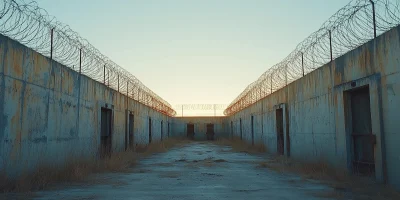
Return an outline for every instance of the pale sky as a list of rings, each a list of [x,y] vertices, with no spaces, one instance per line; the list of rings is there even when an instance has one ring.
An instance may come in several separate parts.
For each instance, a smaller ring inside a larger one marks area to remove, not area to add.
[[[37,0],[39,6],[47,10],[49,14],[56,16],[58,20],[68,25],[112,60],[132,73],[148,87],[172,105],[181,104],[204,103],[228,104],[244,90],[246,86],[257,79],[264,71],[284,58],[305,38],[320,27],[324,21],[349,2],[349,0],[128,0],[71,0],[65,1],[43,0]]]

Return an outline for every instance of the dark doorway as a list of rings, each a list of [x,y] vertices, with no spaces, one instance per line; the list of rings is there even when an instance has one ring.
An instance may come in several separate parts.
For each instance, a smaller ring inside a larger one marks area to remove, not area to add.
[[[161,142],[163,139],[163,121],[161,121]]]
[[[101,157],[105,157],[109,155],[110,155],[111,151],[112,141],[112,110],[110,109],[105,108],[101,108],[101,138],[100,155]]]
[[[254,145],[254,116],[251,116],[251,131],[252,141],[252,145]]]
[[[214,134],[215,136],[214,129],[214,124],[207,124],[207,130],[206,134],[207,136],[207,140],[214,140]]]
[[[170,123],[168,121],[167,130],[167,135],[169,139],[170,136]]]
[[[353,165],[353,169],[354,173],[362,174],[371,176],[375,174],[375,168],[374,147],[376,143],[375,135],[372,134],[371,114],[370,107],[370,101],[369,86],[353,90],[349,92],[350,101],[351,123],[351,138]]]
[[[283,155],[284,153],[284,139],[283,122],[283,110],[284,109],[280,108],[276,110],[276,121],[277,139],[277,151],[278,155]]]
[[[240,139],[242,140],[243,139],[242,136],[242,120],[240,117]]]
[[[194,139],[194,133],[195,135],[194,130],[194,124],[187,124],[187,137],[190,139]]]
[[[233,128],[233,121],[231,121],[231,135],[232,139],[234,135]]]
[[[285,121],[286,119],[285,126],[286,127],[285,134],[285,138],[286,146],[285,144],[286,150],[286,156],[289,157],[290,155],[290,128],[289,124],[290,122],[289,118],[288,109],[289,108],[285,107]]]
[[[152,121],[150,117],[149,118],[149,123],[148,121],[149,129],[149,145],[152,141]]]
[[[128,128],[129,138],[129,148],[132,149],[134,148],[134,116],[133,114],[129,114],[128,120],[129,122]]]
[[[125,129],[126,127],[125,134],[125,151],[127,151],[129,147],[129,114],[126,116],[126,125]],[[126,113],[130,113],[128,112],[130,111],[126,110]]]

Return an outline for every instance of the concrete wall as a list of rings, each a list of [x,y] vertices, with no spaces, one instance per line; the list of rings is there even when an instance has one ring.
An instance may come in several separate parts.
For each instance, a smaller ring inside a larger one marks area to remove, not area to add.
[[[212,123],[210,124],[214,124],[214,131],[215,133],[214,138],[229,137],[229,133],[230,133],[227,126],[226,118],[224,117],[176,117],[173,121],[173,125],[172,130],[173,136],[184,137],[186,137],[187,131],[187,124],[194,124],[195,139],[198,140],[205,140],[206,138],[206,133],[207,129],[206,125]]]
[[[97,157],[100,144],[101,106],[111,108],[113,113],[112,128],[113,135],[112,140],[112,151],[121,151],[125,149],[125,136],[127,129],[127,119],[128,111],[134,113],[134,140],[136,144],[147,144],[149,140],[148,129],[149,117],[152,117],[152,133],[153,141],[161,140],[161,121],[164,121],[163,127],[164,139],[168,132],[167,128],[170,118],[109,88],[104,85],[74,71],[4,36],[0,36],[0,163],[0,171],[4,170],[11,174],[22,172],[29,169],[33,169],[37,164],[56,163],[63,163],[71,158],[84,157]]]
[[[106,86],[57,63],[6,37],[0,35],[0,170],[9,170],[11,174],[34,168],[37,164],[56,163],[60,164],[77,157],[97,157],[100,144],[100,116],[101,106],[111,108],[113,112],[113,134],[112,147],[115,152],[125,149],[125,136],[127,128],[126,118],[130,110],[134,115],[134,139],[136,144],[147,144],[149,140],[148,129],[149,116],[152,120],[152,141],[160,140],[162,131],[165,139],[169,132],[171,136],[186,136],[186,123],[195,123],[195,133],[200,135],[205,132],[207,123],[215,124],[216,137],[229,137],[231,133],[249,142],[264,143],[271,153],[277,151],[276,123],[276,108],[283,108],[284,114],[285,148],[285,154],[298,159],[309,160],[322,159],[339,168],[349,169],[351,165],[351,147],[348,126],[346,119],[346,95],[349,90],[369,85],[372,132],[376,137],[375,156],[376,176],[377,180],[386,181],[400,189],[400,157],[399,153],[400,133],[400,55],[400,27],[397,27],[360,47],[327,64],[249,107],[227,118],[221,117],[194,117],[170,118],[111,89]],[[170,122],[170,131],[166,130]],[[164,125],[161,129],[161,120]],[[251,120],[253,115],[253,127]]]
[[[244,140],[251,142],[251,116],[254,116],[254,137],[256,141],[264,143],[272,153],[277,151],[276,121],[276,109],[281,107],[284,111],[284,121],[285,147],[290,147],[290,150],[285,148],[285,154],[298,159],[309,160],[322,159],[339,168],[351,169],[351,149],[349,123],[346,119],[346,96],[351,89],[369,86],[372,129],[372,133],[376,136],[375,155],[376,179],[380,181],[386,181],[400,189],[400,131],[400,27],[396,27],[390,31],[327,64],[245,109],[229,117],[228,122],[233,121],[234,136],[240,136],[240,118],[242,122],[242,132]]]

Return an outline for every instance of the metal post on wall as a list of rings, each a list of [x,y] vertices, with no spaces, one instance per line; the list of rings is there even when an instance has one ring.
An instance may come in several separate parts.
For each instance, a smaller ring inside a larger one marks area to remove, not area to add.
[[[139,89],[138,87],[137,94],[137,100],[139,103]]]
[[[82,60],[82,48],[80,48],[80,55],[79,68],[79,73],[81,74]]]
[[[126,93],[127,91],[126,98],[126,108],[128,111],[129,105],[129,81],[127,81],[127,88]],[[127,114],[127,122],[128,120],[129,114],[128,116]]]
[[[52,28],[51,31],[51,45],[50,49],[51,47],[50,52],[50,59],[54,58],[53,57],[53,36],[54,28]]]
[[[103,83],[105,86],[106,82],[106,66],[104,63],[103,70],[103,79],[104,77]]]
[[[270,94],[272,94],[272,79],[273,73],[271,73],[270,80]]]
[[[138,88],[138,102],[142,102],[140,100],[140,95],[141,97],[140,92],[140,88]]]
[[[304,55],[302,51],[301,53],[301,62],[302,68],[302,72],[303,78],[305,74],[304,69]]]
[[[330,50],[330,58],[332,62],[333,60],[332,45],[332,39],[331,30],[329,30],[329,36]]]
[[[370,1],[372,5],[373,16],[373,20],[374,34],[374,38],[378,37],[376,35],[376,23],[375,8],[375,3],[371,0]]]
[[[288,81],[288,72],[287,68],[288,70],[288,66],[286,63],[285,68],[285,83],[287,87]]]
[[[127,81],[127,95],[129,98],[129,81]]]
[[[119,84],[119,74],[117,74],[117,90],[119,93],[119,87],[120,89]]]
[[[140,92],[140,88],[139,87],[138,94],[138,101],[141,102],[143,102],[141,100],[141,96],[142,96],[144,95]]]
[[[108,75],[108,79],[107,77],[108,80],[108,84],[107,82],[108,88],[110,86],[109,79],[110,70],[108,70],[107,73]]]

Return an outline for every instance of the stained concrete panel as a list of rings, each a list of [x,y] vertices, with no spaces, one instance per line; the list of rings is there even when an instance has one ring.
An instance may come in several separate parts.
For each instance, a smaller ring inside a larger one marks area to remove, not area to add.
[[[24,60],[23,66],[24,70],[24,80],[25,80],[29,83],[31,83],[42,87],[49,88],[51,80],[51,78],[55,78],[51,76],[52,66],[50,59],[41,55],[41,54],[34,52],[29,49],[22,47],[24,50],[24,56],[23,60]]]
[[[2,63],[4,63],[3,73],[7,76],[13,77],[20,80],[23,80],[24,76],[23,75],[23,61],[24,63],[23,57],[24,51],[21,45],[3,36],[3,37],[0,38],[1,43],[4,44],[4,54]]]
[[[48,137],[47,126],[48,119],[49,101],[49,95],[48,90],[42,87],[36,85],[28,84],[23,84],[22,94],[21,96],[22,100],[21,104],[22,124],[22,137],[24,138],[26,137],[35,142],[46,142]]]
[[[4,134],[3,139],[9,139],[13,140],[17,138],[17,135],[20,135],[22,127],[21,128],[22,119],[23,101],[22,94],[25,90],[24,89],[24,83],[21,81],[13,79],[8,77],[4,77],[4,103],[3,101],[4,107],[3,114],[4,116],[3,120],[5,121],[4,128]]]
[[[395,185],[400,189],[400,173],[398,169],[400,168],[400,148],[399,146],[400,136],[398,119],[400,119],[400,103],[400,75],[399,70],[397,73],[390,75],[386,77],[386,85],[384,85],[382,90],[383,98],[383,120],[385,133],[386,153],[386,162],[388,177],[388,182]]]

